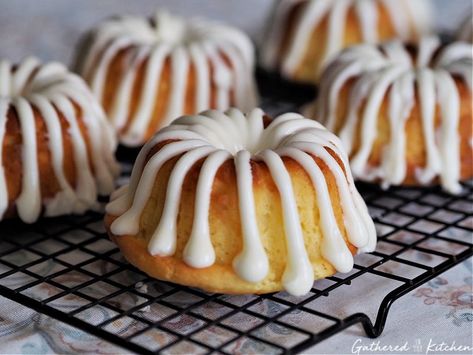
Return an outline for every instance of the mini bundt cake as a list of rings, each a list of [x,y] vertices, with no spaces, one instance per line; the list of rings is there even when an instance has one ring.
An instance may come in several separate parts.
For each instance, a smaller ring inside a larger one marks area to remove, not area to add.
[[[97,205],[97,195],[111,193],[114,188],[114,177],[119,170],[114,158],[116,140],[102,110],[81,78],[71,73],[61,64],[54,62],[43,64],[36,59],[29,57],[16,66],[5,60],[0,60],[0,220],[17,216],[27,223],[34,223],[43,212],[45,216],[55,216],[74,213],[81,213]]]
[[[350,157],[351,166],[354,177],[366,181],[380,181],[385,188],[391,185],[423,185],[441,182],[442,188],[451,193],[458,193],[461,189],[459,181],[473,177],[472,150],[472,56],[473,46],[465,42],[456,42],[443,46],[437,37],[426,37],[417,45],[404,44],[399,41],[392,41],[378,46],[365,44],[353,47],[344,51],[334,60],[323,74],[318,99],[313,111],[307,114],[320,120],[327,128],[339,136]]]
[[[113,126],[118,133],[120,142],[124,145],[134,147],[143,145],[157,130],[167,125],[175,118],[185,114],[195,114],[203,110],[214,108],[223,110],[233,106],[245,110],[253,108],[257,105],[257,93],[254,78],[254,49],[250,40],[243,32],[231,27],[198,19],[185,19],[172,16],[165,12],[157,12],[152,19],[129,16],[111,19],[101,24],[87,36],[83,50],[79,50],[78,70],[89,84],[93,92],[102,104]]]
[[[457,33],[457,38],[460,42],[461,41],[473,42],[473,19],[471,15],[469,15],[462,23]]]
[[[274,18],[271,23],[263,50],[262,59],[263,64],[267,69],[280,71],[282,75],[289,79],[309,83],[317,83],[322,70],[335,55],[342,49],[351,45],[361,43],[374,43],[393,38],[400,38],[404,40],[413,40],[431,31],[431,11],[429,2],[425,0],[348,0],[341,1],[333,0],[281,0],[275,11]]]
[[[210,291],[233,294],[274,292],[284,289],[295,295],[305,294],[311,289],[314,280],[331,275],[337,271],[347,272],[353,268],[353,254],[358,251],[373,251],[376,241],[375,229],[366,207],[354,185],[345,154],[340,147],[339,140],[318,123],[293,113],[284,114],[271,121],[260,109],[255,109],[246,116],[235,108],[226,112],[208,111],[196,116],[181,117],[155,135],[142,149],[134,166],[130,183],[115,192],[107,206],[106,225],[110,236],[118,245],[127,260],[153,277]]]

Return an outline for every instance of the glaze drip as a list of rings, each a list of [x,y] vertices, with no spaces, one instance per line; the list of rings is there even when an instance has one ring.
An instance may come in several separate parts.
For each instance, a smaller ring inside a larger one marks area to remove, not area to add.
[[[112,195],[112,200],[107,206],[107,213],[117,217],[109,228],[114,235],[136,235],[139,231],[140,218],[149,199],[159,171],[166,161],[178,157],[169,178],[164,206],[160,221],[149,242],[148,249],[152,255],[172,256],[176,249],[176,224],[183,180],[195,163],[203,159],[197,185],[192,232],[184,249],[183,259],[186,264],[198,268],[208,267],[215,263],[215,252],[211,242],[208,220],[213,182],[218,170],[225,161],[234,160],[243,243],[242,249],[233,262],[234,271],[244,280],[250,282],[261,282],[269,273],[269,262],[260,237],[254,203],[251,161],[265,163],[280,194],[287,251],[287,263],[283,276],[283,286],[290,294],[301,295],[309,292],[314,280],[314,272],[306,248],[290,175],[282,158],[289,157],[298,163],[309,174],[316,193],[323,237],[322,256],[339,271],[347,273],[353,266],[353,258],[335,218],[325,177],[315,159],[320,159],[334,176],[340,197],[348,240],[361,251],[374,251],[376,240],[375,228],[366,207],[356,189],[348,167],[347,157],[341,148],[339,140],[318,123],[294,113],[283,114],[264,127],[264,112],[257,108],[245,116],[235,108],[224,112],[206,111],[198,115],[181,117],[155,135],[142,149],[135,164],[129,184]],[[150,152],[156,145],[166,141],[170,142],[149,157]],[[326,149],[330,150],[340,159],[340,164]]]
[[[226,109],[232,105],[247,111],[257,105],[257,92],[253,76],[254,64],[254,50],[251,42],[245,34],[236,29],[218,23],[208,22],[198,19],[184,19],[170,15],[166,12],[157,12],[151,21],[145,18],[129,16],[109,20],[99,26],[93,33],[93,39],[79,71],[89,84],[95,96],[103,102],[107,76],[114,59],[125,52],[124,64],[128,68],[120,78],[107,113],[114,127],[119,133],[121,143],[130,146],[138,146],[145,142],[147,132],[151,127],[156,130],[167,125],[175,118],[184,114],[186,110],[186,94],[191,69],[195,75],[192,92],[193,101],[192,106],[196,112],[211,108]],[[164,80],[169,80],[170,92],[158,127],[156,127],[155,107],[162,98],[158,97],[160,83]],[[135,85],[141,87],[137,99],[137,109],[133,110],[131,99],[134,95]],[[170,79],[164,79],[164,70],[169,61],[171,69]],[[145,75],[140,83],[137,75],[143,65]],[[213,89],[216,95],[212,99]]]
[[[460,136],[458,131],[460,111],[460,96],[454,76],[464,81],[471,93],[472,67],[472,45],[465,42],[455,42],[442,48],[437,37],[426,37],[421,40],[414,58],[408,48],[399,41],[391,41],[379,46],[361,45],[343,51],[323,74],[320,89],[320,95],[313,112],[309,115],[320,118],[329,130],[337,130],[344,146],[351,158],[351,165],[354,177],[369,181],[381,180],[384,187],[401,184],[406,177],[406,142],[405,127],[417,97],[421,113],[423,136],[426,152],[426,166],[416,170],[416,179],[421,184],[428,184],[439,175],[442,186],[451,193],[458,193],[462,190],[459,183],[460,173]],[[383,149],[380,166],[370,166],[368,162],[377,132],[377,124],[382,102],[386,97],[390,132],[390,141]],[[342,122],[341,127],[337,128],[337,111],[341,90],[351,80],[353,81],[348,98],[348,110],[345,117],[339,118]],[[353,153],[355,135],[360,124],[361,146]],[[436,104],[440,109],[441,124],[438,131],[435,126]]]
[[[8,110],[14,109],[18,118],[22,140],[21,146],[22,158],[21,192],[15,203],[19,217],[25,222],[32,223],[38,219],[44,203],[46,217],[74,213],[81,213],[97,204],[97,194],[107,195],[114,189],[114,177],[118,172],[118,166],[114,159],[113,154],[116,144],[113,134],[100,107],[93,98],[86,85],[79,77],[69,72],[62,64],[54,62],[43,64],[37,59],[29,57],[16,66],[5,60],[0,61],[0,158],[4,160],[3,147],[7,132]],[[40,186],[36,124],[34,109],[40,114],[46,128],[53,170],[60,189],[54,198],[43,201]],[[59,114],[62,115],[69,125],[69,134],[72,142],[76,169],[77,183],[74,187],[67,180],[63,169],[64,155],[63,136]],[[0,221],[9,206],[9,199],[3,162],[0,166]],[[92,153],[88,156],[85,138],[80,130],[76,116],[76,107],[80,109],[81,118],[86,127]]]

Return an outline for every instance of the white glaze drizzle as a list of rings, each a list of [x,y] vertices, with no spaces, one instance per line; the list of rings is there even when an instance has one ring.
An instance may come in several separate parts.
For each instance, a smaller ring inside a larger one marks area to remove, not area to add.
[[[316,192],[322,232],[322,256],[339,271],[348,272],[353,266],[353,258],[336,221],[325,177],[314,158],[320,159],[334,176],[341,204],[348,241],[360,250],[369,251],[374,250],[376,239],[375,229],[366,207],[356,189],[348,167],[347,157],[341,148],[341,141],[318,123],[293,113],[285,114],[275,118],[265,129],[263,124],[264,114],[260,109],[255,109],[246,116],[234,108],[225,112],[207,111],[195,116],[185,116],[178,119],[155,135],[143,148],[134,167],[129,185],[112,194],[111,202],[106,206],[107,213],[117,217],[111,226],[111,232],[117,236],[138,234],[140,218],[151,195],[159,170],[170,159],[176,159],[167,183],[167,190],[162,215],[148,245],[151,255],[170,256],[176,252],[176,226],[180,202],[180,195],[185,176],[198,161],[202,160],[197,186],[192,231],[183,253],[183,262],[199,269],[215,264],[216,256],[211,241],[208,221],[213,182],[218,171],[224,162],[234,159],[243,243],[242,249],[233,261],[234,270],[244,280],[250,282],[261,282],[269,273],[269,261],[258,228],[253,189],[252,164],[266,164],[276,186],[281,200],[287,255],[287,262],[282,281],[285,289],[291,294],[301,295],[309,291],[314,281],[314,272],[304,242],[304,237],[290,175],[283,160],[284,156],[295,160],[309,175]],[[168,143],[146,160],[151,151],[156,145],[168,141]],[[327,150],[331,149],[342,162],[342,167]]]
[[[324,73],[321,80],[320,95],[311,115],[318,118],[330,129],[335,130],[340,95],[340,91],[349,80],[354,80],[348,96],[348,111],[338,131],[344,146],[350,155],[357,128],[357,123],[360,122],[360,148],[351,158],[352,174],[359,179],[370,181],[379,179],[384,187],[401,184],[406,176],[406,150],[405,124],[411,113],[417,94],[421,114],[423,135],[426,149],[426,165],[417,169],[415,173],[417,181],[421,184],[428,184],[438,175],[444,189],[452,193],[457,193],[462,189],[459,183],[460,173],[460,138],[458,130],[460,97],[452,75],[459,75],[471,91],[473,46],[465,42],[455,42],[441,48],[439,40],[434,37],[426,37],[420,41],[417,55],[412,60],[408,51],[400,41],[390,41],[378,47],[373,45],[359,45],[343,51]],[[386,99],[388,104],[387,111],[390,128],[390,143],[383,148],[380,166],[369,166],[368,159],[371,153],[377,130],[377,123],[381,102]],[[440,107],[441,122],[438,135],[434,125],[436,104]],[[366,101],[364,109],[361,113],[360,104]]]
[[[313,31],[326,17],[328,21],[328,27],[326,31],[326,47],[319,49],[324,52],[321,63],[317,70],[318,76],[331,59],[344,47],[345,25],[349,9],[354,8],[357,20],[359,24],[363,43],[376,43],[379,39],[379,29],[378,22],[381,5],[387,12],[398,37],[405,40],[415,38],[431,31],[431,10],[427,0],[341,0],[337,1],[331,0],[284,0],[280,1],[270,28],[269,35],[263,48],[262,57],[263,64],[268,68],[273,70],[280,66],[281,73],[291,79],[304,58],[308,46],[314,46],[318,44],[311,44],[310,39]],[[288,15],[295,6],[303,6],[296,19],[292,35],[288,42],[290,47],[280,58],[279,53],[287,28]]]
[[[257,222],[254,217],[256,214],[254,202],[253,187],[253,181],[250,162],[251,158],[250,152],[246,150],[241,150],[236,154],[235,161],[235,165],[237,177],[237,185],[239,205],[239,210],[241,217],[241,224],[243,239],[243,248],[239,255],[234,259],[233,264],[234,268],[238,273],[241,278],[251,282],[259,282],[265,278],[269,270],[269,262],[259,235]]]
[[[3,159],[2,146],[6,136],[6,124],[9,119],[7,110],[14,108],[18,117],[22,140],[22,157],[21,192],[15,202],[19,217],[25,222],[32,223],[37,220],[44,205],[46,217],[72,213],[81,213],[97,205],[97,194],[109,194],[114,189],[114,177],[118,172],[118,166],[114,159],[113,154],[116,144],[113,133],[102,111],[83,81],[60,64],[55,62],[41,64],[37,59],[29,57],[15,67],[6,60],[0,61],[0,160]],[[43,199],[41,195],[40,167],[38,163],[36,133],[36,123],[33,109],[38,111],[44,123],[48,138],[47,142],[54,174],[60,189],[53,198]],[[77,181],[76,187],[71,187],[64,174],[63,166],[65,157],[60,119],[58,113],[61,113],[69,125],[69,133],[74,153]],[[0,166],[0,221],[8,207],[8,193],[5,179],[4,162]],[[79,128],[73,103],[80,109],[81,118],[86,126],[93,159],[90,163],[83,135]],[[95,169],[93,174],[90,167],[91,163]]]
[[[39,178],[39,168],[37,164],[37,148],[35,122],[33,110],[24,97],[14,97],[13,104],[17,113],[21,130],[22,141],[27,142],[22,148],[22,164],[27,168],[23,168],[21,192],[16,201],[17,209],[19,217],[24,221],[28,223],[33,223],[39,216],[41,209],[41,202]]]
[[[83,77],[90,83],[92,91],[99,100],[103,100],[103,92],[108,71],[112,61],[120,51],[127,49],[124,62],[127,69],[121,78],[114,94],[109,114],[111,122],[119,133],[121,143],[130,146],[144,145],[145,135],[151,124],[156,103],[160,99],[157,94],[165,61],[169,59],[171,63],[170,88],[171,92],[158,128],[166,126],[174,119],[184,113],[185,96],[187,89],[188,73],[192,65],[196,75],[193,95],[196,113],[211,107],[210,89],[213,84],[216,90],[216,109],[226,109],[231,105],[247,111],[257,105],[257,92],[253,76],[254,64],[254,49],[248,37],[237,29],[217,23],[204,21],[199,19],[183,19],[172,16],[166,12],[157,12],[151,21],[145,18],[129,16],[108,20],[99,26],[93,33],[93,41],[79,70]],[[141,88],[137,112],[132,114],[130,107],[130,100],[138,68],[145,59],[145,75]],[[231,67],[222,59],[222,52],[231,63]],[[126,122],[130,123],[129,128],[125,129]],[[230,97],[233,90],[234,100]]]

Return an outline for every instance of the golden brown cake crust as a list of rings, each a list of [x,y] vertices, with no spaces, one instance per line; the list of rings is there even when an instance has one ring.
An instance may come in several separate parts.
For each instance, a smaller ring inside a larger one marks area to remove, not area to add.
[[[314,83],[318,81],[325,51],[328,44],[327,32],[329,31],[329,20],[326,16],[317,27],[313,28],[310,38],[307,44],[303,58],[293,77],[294,80],[303,82]],[[357,18],[356,12],[354,8],[350,8],[347,14],[345,24],[346,27],[343,36],[343,48],[348,47],[351,45],[363,42],[360,24]],[[378,27],[377,28],[379,35],[379,41],[381,41],[396,37],[396,32],[393,27],[391,18],[383,6],[381,4],[377,5],[379,13]],[[289,28],[288,32],[294,31],[296,24],[295,20],[289,23]]]
[[[377,45],[362,45],[349,48],[339,54],[323,73],[318,97],[308,115],[326,124],[327,128],[339,136],[349,154],[353,175],[360,180],[379,183],[384,187],[400,185],[411,186],[441,185],[444,190],[453,194],[461,193],[461,182],[473,178],[473,116],[471,84],[472,64],[472,45],[465,42],[442,43],[438,37],[425,37],[418,43],[406,43],[396,40]]]
[[[83,212],[98,205],[97,199],[98,195],[107,195],[114,189],[114,178],[118,172],[118,166],[114,158],[116,142],[111,129],[101,108],[95,100],[84,81],[61,64],[56,62],[43,63],[34,57],[28,57],[16,65],[6,60],[0,60],[1,83],[7,85],[0,85],[0,96],[3,100],[0,104],[0,163],[2,167],[0,179],[0,220],[18,216],[23,222],[34,223],[42,214],[49,217]]]
[[[405,178],[401,185],[410,186],[419,186],[419,182],[416,178],[416,171],[426,165],[426,154],[421,111],[418,96],[416,93],[414,105],[406,122],[405,130],[406,138],[406,149],[405,156],[407,169]],[[459,119],[458,132],[460,139],[460,180],[465,181],[473,177],[473,152],[470,142],[473,136],[473,110],[471,104],[473,99],[471,92],[465,83],[461,79],[455,78],[455,82],[460,98],[460,115]],[[367,163],[372,166],[379,166],[381,163],[381,155],[384,148],[390,142],[390,130],[388,114],[388,105],[389,89],[383,100],[379,113],[377,123],[377,134]],[[339,98],[339,102],[337,114],[338,117],[335,132],[339,134],[339,129],[343,123],[349,108],[349,94],[353,85],[354,80],[350,80],[342,89]],[[362,121],[360,120],[356,129],[358,133],[355,136],[354,147],[349,157],[355,156],[359,149],[360,145],[360,137],[359,132],[361,128]],[[440,108],[437,103],[434,120],[436,129],[440,128],[441,122],[441,117]],[[431,185],[436,185],[440,182],[438,176],[431,181]],[[360,107],[358,111],[360,116],[364,110],[366,101]]]
[[[302,0],[298,1],[282,0],[275,11],[277,15],[270,27],[266,44],[268,53],[263,55],[263,60],[271,63],[266,65],[280,71],[289,79],[305,83],[318,83],[322,69],[330,59],[327,54],[331,46],[337,46],[333,54],[354,44],[369,43],[374,41],[381,42],[402,36],[404,40],[416,40],[423,34],[430,31],[429,26],[424,20],[429,20],[429,7],[410,8],[403,0],[397,0],[392,10],[379,1],[365,2],[365,5],[371,7],[370,11],[364,12],[357,11],[356,1],[350,2],[346,11],[334,11],[335,5],[318,7],[318,12],[311,11],[310,6],[322,5],[316,0]],[[368,26],[373,36],[371,40],[366,39],[367,34],[363,34],[363,26]],[[396,20],[402,24],[403,30],[396,29],[394,16],[400,17]],[[340,21],[336,26],[330,23],[337,15]],[[297,63],[288,64],[294,59],[294,53],[298,58]],[[298,37],[301,31],[309,35]],[[375,21],[373,28],[370,21]],[[310,23],[315,20],[315,24]]]
[[[150,139],[162,126],[164,118],[169,107],[173,80],[172,75],[171,58],[166,58],[164,65],[155,95],[156,99],[152,114],[152,118],[146,128],[143,138],[144,142]],[[102,104],[106,112],[110,113],[112,109],[112,105],[119,86],[127,72],[130,70],[129,63],[129,58],[139,49],[134,47],[130,47],[121,51],[113,58],[107,71],[104,92],[102,100]],[[145,58],[138,66],[136,75],[130,100],[130,110],[126,124],[117,134],[123,134],[129,129],[133,122],[132,117],[134,117],[140,106],[140,101],[143,95],[143,85],[146,75],[146,68],[149,58]],[[184,96],[185,97],[182,115],[196,114],[195,104],[198,87],[197,88],[194,65],[190,64]],[[213,109],[217,108],[217,89],[215,84],[209,77],[210,85],[210,96],[209,109]],[[220,52],[218,54],[224,64],[233,69],[232,64],[224,54]],[[229,93],[230,97],[230,106],[236,106],[235,94],[232,88]],[[213,70],[211,61],[206,61],[210,71]]]
[[[10,218],[17,217],[17,212],[15,202],[19,196],[22,190],[22,174],[23,176],[22,149],[23,144],[20,125],[16,109],[11,105],[7,112],[6,122],[5,139],[3,140],[2,157],[2,162],[4,170],[8,194],[8,207],[3,218]],[[39,169],[39,175],[41,196],[43,200],[51,199],[61,190],[53,169],[51,155],[48,143],[48,134],[44,120],[37,108],[33,106],[34,119],[36,128],[37,158]],[[68,133],[69,125],[61,112],[57,111],[58,116],[60,120],[63,143],[64,156],[68,158],[63,160],[63,168],[64,174],[67,180],[72,187],[76,187],[76,168],[74,159],[73,144],[70,134]],[[87,149],[89,159],[89,167],[94,174],[94,167],[91,163],[91,144],[88,133],[82,118],[82,114],[79,108],[75,106],[77,120]]]
[[[254,68],[254,49],[251,41],[246,35],[235,28],[198,19],[185,19],[174,16],[164,11],[158,11],[150,18],[129,16],[113,18],[104,21],[91,31],[83,41],[83,52],[77,55],[77,67],[104,108],[112,124],[115,128],[122,144],[133,147],[141,146],[155,133],[161,128],[168,125],[178,116],[197,113],[207,109],[235,107],[249,109],[256,106],[257,96],[253,72]]]

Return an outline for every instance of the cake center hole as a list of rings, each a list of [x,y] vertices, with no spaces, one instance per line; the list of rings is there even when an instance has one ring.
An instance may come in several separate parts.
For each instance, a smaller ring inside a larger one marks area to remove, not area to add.
[[[164,42],[169,43],[174,45],[184,43],[191,39],[191,35],[188,30],[188,27],[183,19],[172,15],[166,12],[158,12],[154,18],[155,24],[155,33],[157,42]]]
[[[245,133],[245,136],[238,134],[230,135],[225,139],[221,139],[217,142],[213,142],[217,148],[226,150],[234,156],[241,150],[246,150],[253,156],[257,155],[261,152],[267,149],[275,149],[279,142],[269,137],[264,130],[258,137],[254,137],[249,131]],[[250,128],[248,125],[248,131]]]

